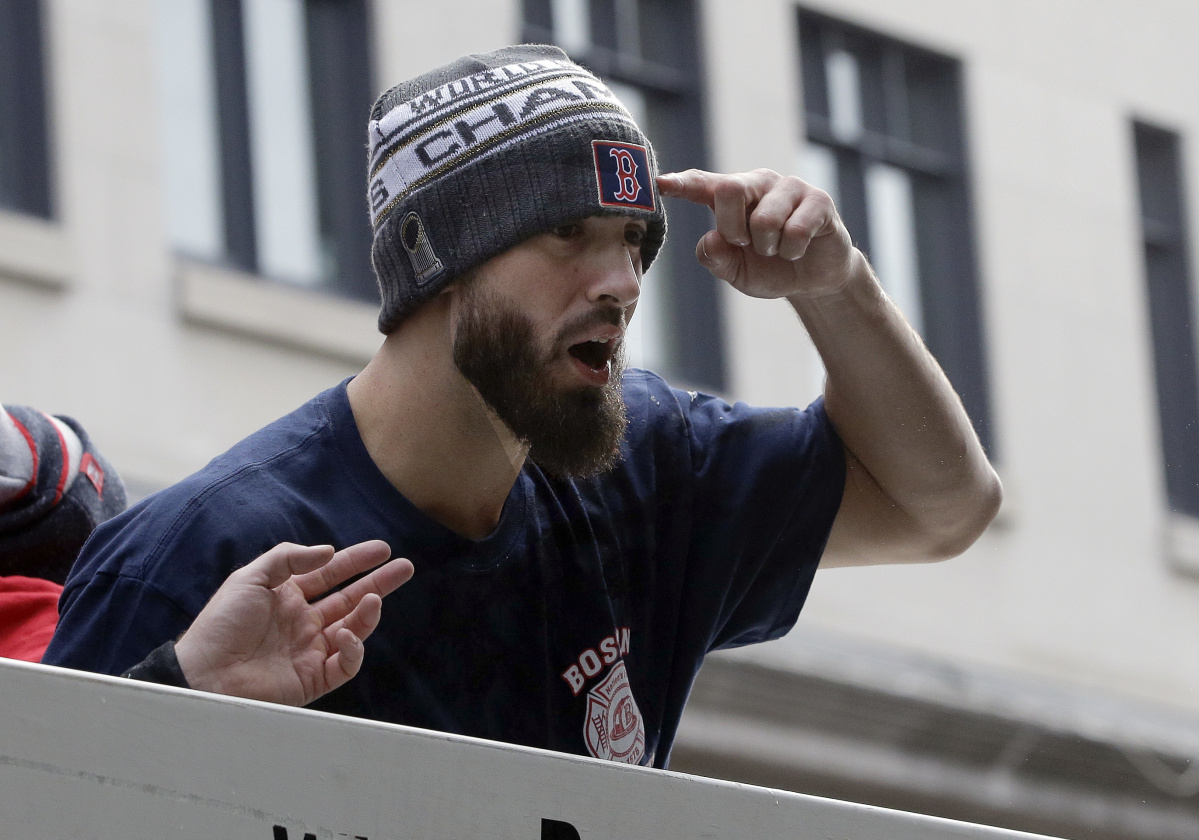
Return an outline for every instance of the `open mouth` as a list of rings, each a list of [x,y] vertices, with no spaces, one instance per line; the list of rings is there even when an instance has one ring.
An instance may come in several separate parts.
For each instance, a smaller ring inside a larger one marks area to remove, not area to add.
[[[568,353],[594,371],[598,372],[606,369],[611,361],[617,345],[615,341],[605,338],[585,341],[572,345],[568,348]]]

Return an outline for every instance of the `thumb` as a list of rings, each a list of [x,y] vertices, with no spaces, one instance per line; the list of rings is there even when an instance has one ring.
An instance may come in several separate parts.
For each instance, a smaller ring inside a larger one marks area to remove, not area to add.
[[[696,248],[696,259],[716,277],[730,283],[736,278],[744,257],[742,249],[729,243],[718,231],[712,230],[705,234],[699,241]]]

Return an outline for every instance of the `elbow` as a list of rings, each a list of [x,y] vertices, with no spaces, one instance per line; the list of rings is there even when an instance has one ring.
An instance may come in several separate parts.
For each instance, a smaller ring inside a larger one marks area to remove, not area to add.
[[[961,555],[976,542],[996,518],[1002,505],[1003,497],[1002,483],[992,467],[988,464],[967,487],[956,491],[937,523],[927,531],[926,556],[930,562],[944,561]]]

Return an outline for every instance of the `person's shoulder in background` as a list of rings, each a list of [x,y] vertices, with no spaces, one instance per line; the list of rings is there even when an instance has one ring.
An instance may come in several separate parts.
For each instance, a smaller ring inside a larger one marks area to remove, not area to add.
[[[52,636],[58,618],[57,603],[63,584],[79,552],[95,527],[126,508],[125,488],[117,472],[99,452],[82,426],[70,417],[54,417],[32,408],[13,405],[0,407],[0,656],[37,662]]]
[[[38,663],[54,634],[58,619],[57,603],[62,589],[61,585],[44,579],[13,575],[0,577],[0,657]]]

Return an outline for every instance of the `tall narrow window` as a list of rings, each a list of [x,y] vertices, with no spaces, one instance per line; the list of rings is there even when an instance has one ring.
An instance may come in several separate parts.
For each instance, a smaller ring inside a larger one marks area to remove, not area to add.
[[[1146,283],[1152,333],[1163,459],[1168,501],[1173,511],[1199,517],[1199,378],[1195,358],[1194,302],[1191,295],[1179,137],[1175,133],[1141,123],[1134,123],[1133,130],[1139,190]]]
[[[695,3],[690,0],[524,0],[524,41],[558,44],[577,61],[602,77],[622,100],[654,143],[662,171],[705,166],[706,148],[701,103]],[[638,308],[629,330],[629,363],[657,370],[683,383],[720,390],[726,384],[718,283],[695,262],[692,248],[709,226],[706,209],[667,198],[671,234],[663,250],[644,279]]]
[[[36,0],[0,0],[0,208],[50,218],[52,214],[47,133],[46,99],[43,51],[42,4]]]
[[[159,0],[164,122],[171,230],[176,249],[193,257],[220,262],[279,280],[371,300],[377,297],[369,260],[371,232],[365,208],[364,140],[371,99],[366,0]]]
[[[955,60],[801,9],[799,16],[806,135],[798,156],[799,175],[831,193],[858,246],[867,253],[885,289],[921,335],[957,390],[985,446],[993,457],[996,445],[992,427],[962,125],[960,66]]]

